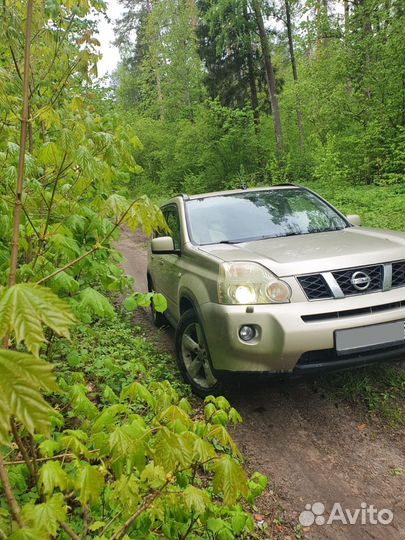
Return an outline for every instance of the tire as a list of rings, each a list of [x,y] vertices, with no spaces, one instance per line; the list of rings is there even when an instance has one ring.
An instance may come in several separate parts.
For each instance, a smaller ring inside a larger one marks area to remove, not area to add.
[[[193,392],[201,397],[220,394],[223,387],[214,370],[211,361],[203,327],[195,310],[190,308],[181,317],[177,326],[175,337],[176,355],[178,366],[183,378],[192,388]]]
[[[154,309],[153,298],[151,300],[150,308],[153,324],[158,328],[160,328],[168,324],[168,322],[166,318],[163,313],[158,312]],[[148,291],[153,293],[154,289],[153,284],[149,276],[148,277]]]

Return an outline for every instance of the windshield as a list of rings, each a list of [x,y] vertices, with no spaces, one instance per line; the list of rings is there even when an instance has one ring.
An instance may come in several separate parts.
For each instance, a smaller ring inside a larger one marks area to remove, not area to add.
[[[335,211],[314,194],[304,189],[289,188],[250,192],[188,200],[187,209],[190,236],[193,242],[200,245],[220,243],[234,243],[286,236],[306,234],[340,230],[347,227],[348,223]]]

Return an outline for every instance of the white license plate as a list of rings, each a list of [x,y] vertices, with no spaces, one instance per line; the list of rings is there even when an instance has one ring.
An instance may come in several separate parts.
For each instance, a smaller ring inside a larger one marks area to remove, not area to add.
[[[335,342],[336,350],[339,355],[349,354],[366,350],[383,348],[389,346],[394,346],[405,342],[405,338],[404,321],[397,321],[393,322],[368,326],[335,331]]]

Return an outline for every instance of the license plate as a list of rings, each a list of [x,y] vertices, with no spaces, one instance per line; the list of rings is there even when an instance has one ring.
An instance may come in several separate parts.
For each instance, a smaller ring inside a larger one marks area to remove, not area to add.
[[[335,343],[337,354],[341,355],[373,349],[377,349],[401,344],[405,342],[405,338],[404,321],[393,322],[349,329],[339,330],[335,332]]]

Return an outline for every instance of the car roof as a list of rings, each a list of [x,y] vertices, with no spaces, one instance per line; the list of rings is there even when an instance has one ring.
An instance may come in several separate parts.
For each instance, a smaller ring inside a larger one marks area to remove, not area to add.
[[[302,187],[296,184],[288,183],[284,183],[286,184],[281,184],[262,187],[247,188],[243,189],[243,188],[231,190],[218,191],[214,192],[203,193],[191,195],[183,194],[177,196],[165,202],[163,206],[175,201],[176,199],[181,198],[184,200],[192,200],[234,194],[255,192],[284,189],[299,189]]]

